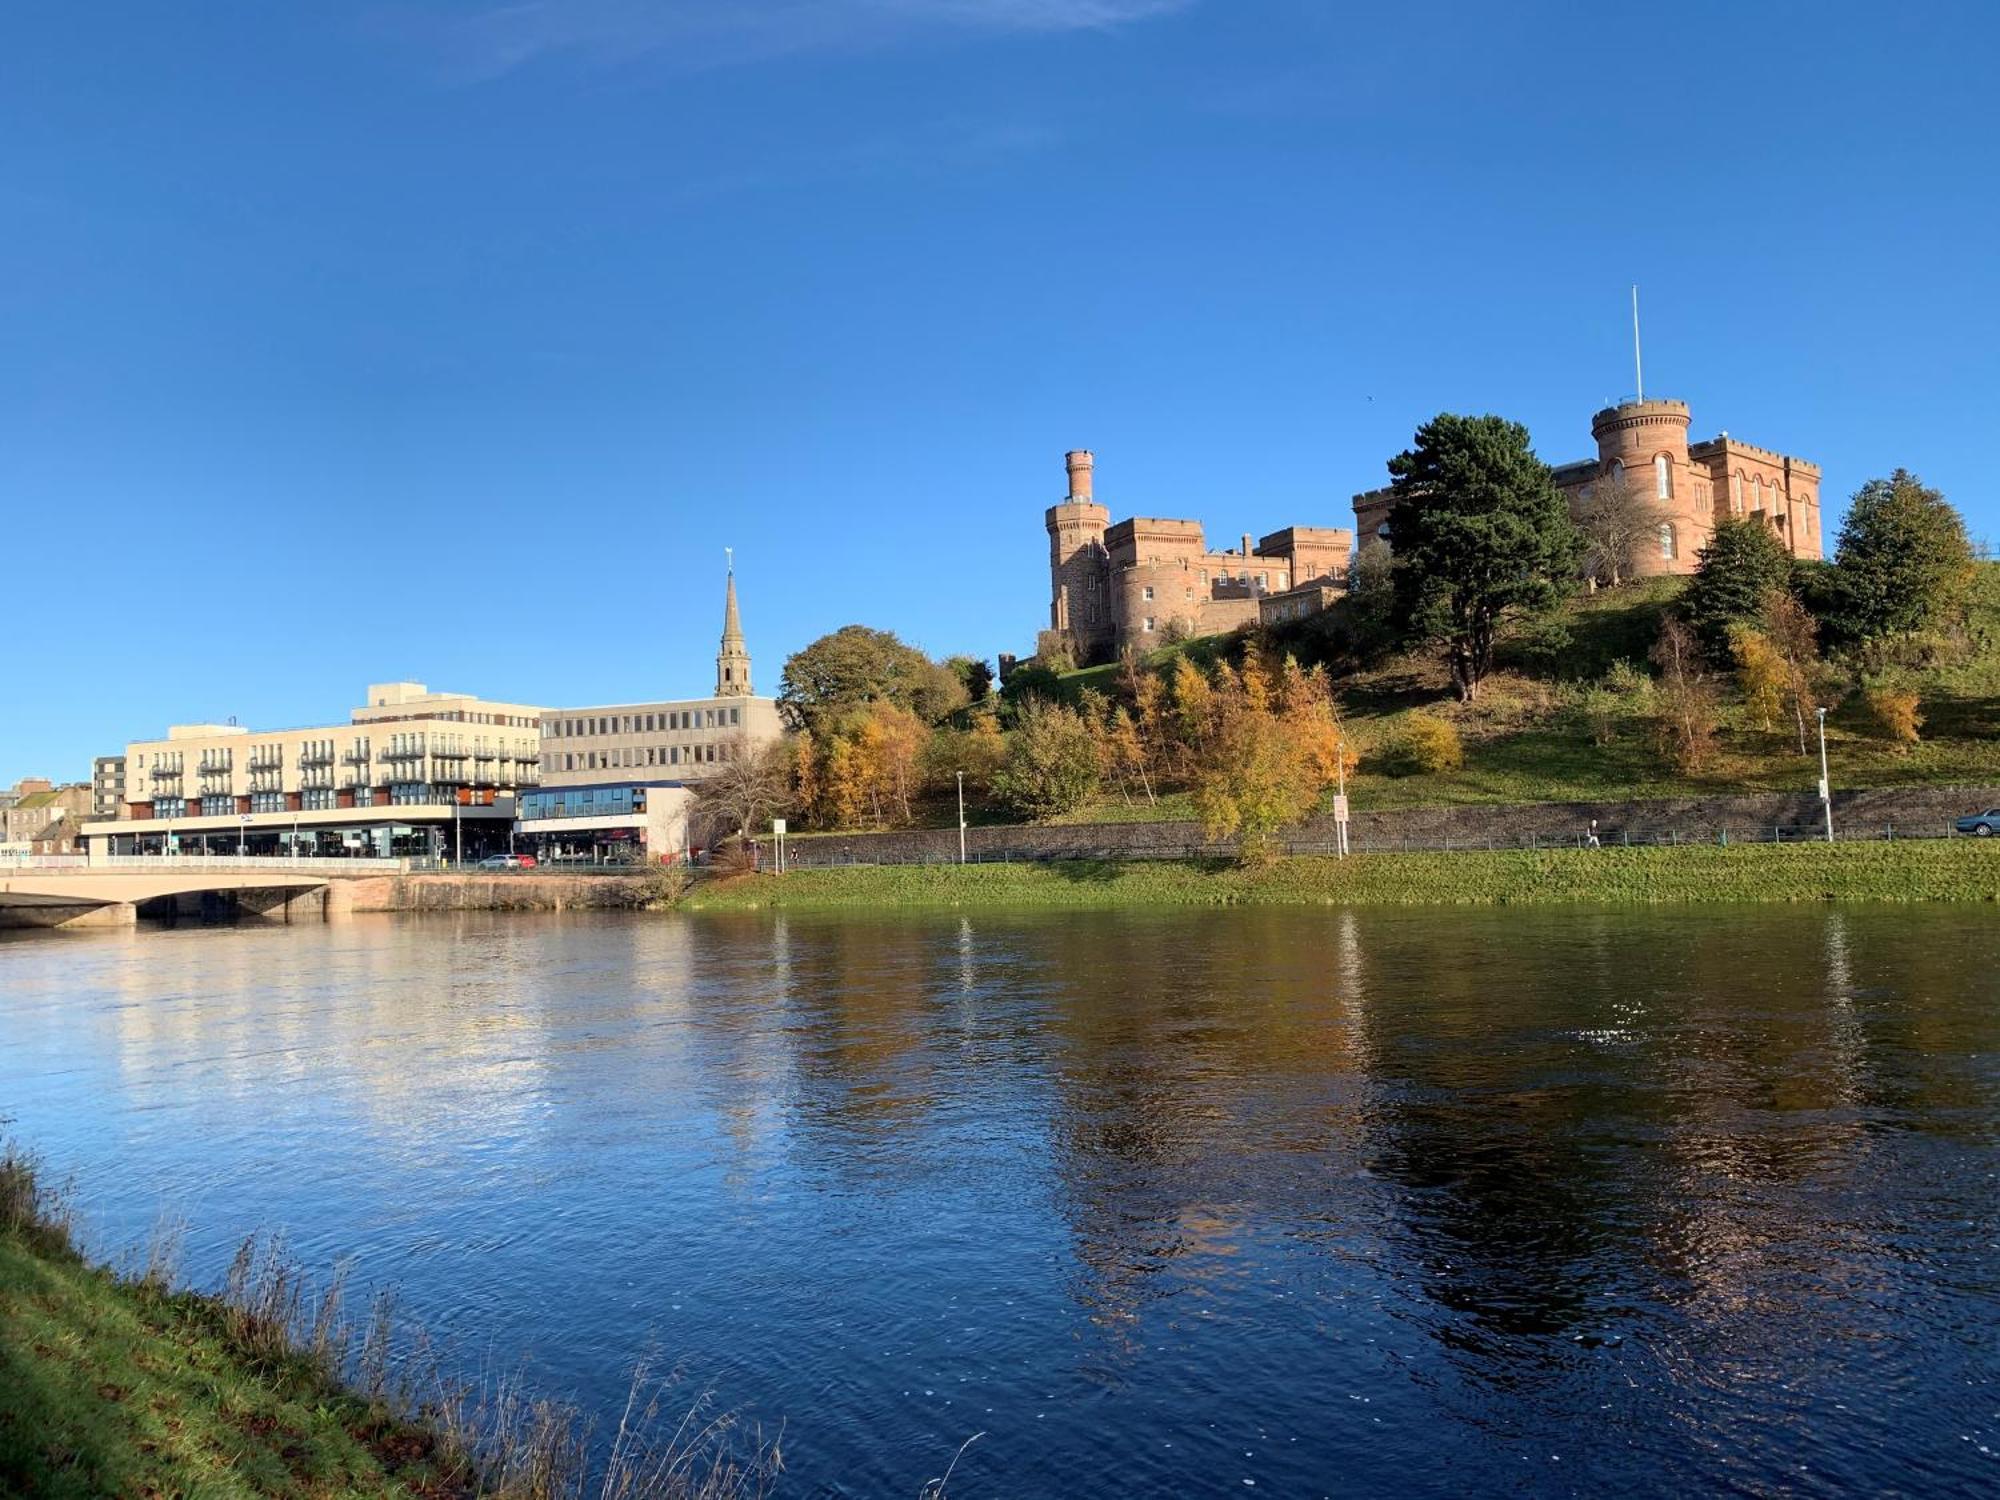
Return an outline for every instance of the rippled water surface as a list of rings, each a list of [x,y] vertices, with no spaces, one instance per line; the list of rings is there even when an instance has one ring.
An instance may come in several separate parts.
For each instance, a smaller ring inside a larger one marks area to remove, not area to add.
[[[107,1254],[144,1240],[163,1210],[189,1220],[189,1275],[212,1284],[245,1231],[281,1225],[313,1264],[347,1256],[471,1359],[531,1357],[544,1382],[611,1410],[646,1348],[685,1360],[733,1404],[785,1430],[789,1495],[911,1496],[974,1433],[953,1497],[1212,1494],[1995,1494],[2000,1476],[2000,926],[1989,910],[1521,913],[1281,911],[817,919],[480,916],[44,937],[0,943],[0,1116],[76,1179],[91,1244]]]

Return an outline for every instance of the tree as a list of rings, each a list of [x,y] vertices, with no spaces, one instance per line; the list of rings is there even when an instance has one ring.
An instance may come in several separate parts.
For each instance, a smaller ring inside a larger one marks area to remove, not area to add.
[[[1718,523],[1708,544],[1699,550],[1697,568],[1682,598],[1682,608],[1710,662],[1728,665],[1731,649],[1730,632],[1732,625],[1756,621],[1763,613],[1768,592],[1789,586],[1793,563],[1776,534],[1759,519],[1729,517]]]
[[[1818,687],[1824,675],[1819,656],[1817,623],[1798,600],[1784,588],[1773,588],[1766,593],[1758,625],[1776,659],[1783,697],[1794,713],[1800,755],[1807,755],[1806,723],[1819,706]]]
[[[1616,468],[1592,481],[1585,489],[1576,520],[1589,545],[1586,565],[1592,577],[1601,579],[1613,587],[1619,586],[1630,569],[1634,551],[1657,533],[1662,517],[1658,506],[1625,478],[1623,468]]]
[[[1700,642],[1691,627],[1678,616],[1670,615],[1663,620],[1660,635],[1650,654],[1662,677],[1651,698],[1655,707],[1654,728],[1659,747],[1684,773],[1702,769],[1712,753],[1717,724],[1715,689],[1705,676],[1705,661]]]
[[[1312,813],[1329,782],[1327,762],[1275,712],[1266,674],[1253,652],[1239,674],[1218,663],[1211,690],[1215,722],[1197,758],[1193,800],[1207,837],[1213,840],[1236,835],[1241,863],[1268,861],[1276,852],[1279,832]]]
[[[1414,446],[1389,461],[1396,500],[1389,514],[1398,618],[1410,631],[1442,644],[1461,700],[1472,701],[1491,668],[1496,631],[1505,617],[1550,609],[1573,582],[1585,544],[1547,467],[1533,454],[1525,427],[1497,417],[1442,414],[1417,431]]]
[[[874,702],[888,702],[911,710],[926,722],[935,722],[965,703],[965,686],[956,673],[931,660],[890,632],[850,624],[817,639],[785,661],[778,702],[793,725],[819,732],[829,720],[851,709]]]
[[[984,702],[991,694],[994,678],[992,668],[985,660],[964,655],[956,655],[946,659],[942,665],[955,675],[963,689],[968,703],[976,705]]]
[[[1731,626],[1732,652],[1737,665],[1738,681],[1748,715],[1762,729],[1770,731],[1783,707],[1788,669],[1767,637],[1752,625],[1738,622]]]
[[[755,748],[746,737],[724,747],[725,754],[697,786],[696,809],[714,829],[744,838],[788,806],[791,793],[791,750],[781,742]]]
[[[1974,573],[1974,555],[1961,517],[1939,492],[1923,485],[1915,475],[1898,468],[1888,480],[1870,480],[1853,498],[1837,544],[1835,567],[1838,632],[1850,640],[1863,641],[1930,630],[1954,618],[1963,608]]]
[[[1099,757],[1093,733],[1083,714],[1065,704],[1028,700],[1023,706],[1009,742],[1007,762],[994,778],[994,791],[1013,811],[1031,818],[1043,818],[1069,811],[1088,802],[1099,787]]]

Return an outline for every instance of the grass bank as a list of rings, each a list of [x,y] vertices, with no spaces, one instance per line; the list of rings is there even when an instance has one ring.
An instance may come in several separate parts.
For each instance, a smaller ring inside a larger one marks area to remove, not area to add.
[[[391,1377],[385,1303],[357,1343],[341,1317],[339,1279],[311,1298],[278,1244],[251,1241],[219,1295],[176,1290],[161,1260],[145,1274],[126,1278],[89,1263],[75,1250],[61,1203],[39,1182],[32,1162],[0,1149],[0,1495],[69,1500],[271,1497],[546,1500],[602,1493],[637,1500],[735,1500],[760,1493],[778,1465],[774,1449],[739,1462],[720,1441],[729,1419],[695,1411],[700,1420],[682,1426],[675,1412],[661,1444],[622,1430],[600,1477],[587,1469],[588,1428],[570,1407],[526,1395],[511,1381],[450,1385],[412,1359]],[[659,1391],[641,1372],[634,1384],[633,1433],[660,1420]]]
[[[1258,870],[1218,863],[1075,861],[1053,863],[803,870],[780,876],[743,876],[698,887],[682,904],[688,910],[944,908],[965,906],[1073,908],[1247,904],[1455,905],[1866,901],[1870,902],[1993,901],[2000,898],[2000,851],[1973,840],[1886,844],[1687,846],[1583,850],[1360,854],[1343,861],[1316,857],[1289,858]]]

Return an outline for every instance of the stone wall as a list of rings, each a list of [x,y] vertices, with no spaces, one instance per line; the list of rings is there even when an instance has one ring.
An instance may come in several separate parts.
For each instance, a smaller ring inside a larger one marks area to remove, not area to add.
[[[388,875],[336,880],[329,884],[327,907],[329,915],[350,913],[483,910],[558,911],[572,909],[628,909],[645,905],[651,896],[645,877],[610,874],[543,874],[527,872],[489,875],[463,874]]]
[[[1350,825],[1351,849],[1455,845],[1509,847],[1579,842],[1594,817],[1601,842],[1678,840],[1685,842],[1768,840],[1781,828],[1789,839],[1824,826],[1818,797],[1809,792],[1689,799],[1435,807],[1355,814]],[[1233,844],[1207,845],[1193,822],[971,828],[966,837],[970,857],[1028,859],[1168,857],[1194,852],[1231,853]],[[1890,788],[1835,792],[1835,829],[1842,834],[1880,836],[1889,829],[1912,836],[1940,835],[1959,815],[2000,804],[2000,787]],[[959,849],[956,829],[926,829],[885,833],[795,838],[788,847],[792,865],[955,860]],[[1297,847],[1327,846],[1336,838],[1331,818],[1320,818],[1295,829],[1288,840]]]

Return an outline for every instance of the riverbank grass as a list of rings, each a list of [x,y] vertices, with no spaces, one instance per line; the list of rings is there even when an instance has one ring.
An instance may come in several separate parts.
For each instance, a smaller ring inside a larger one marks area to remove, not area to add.
[[[85,1262],[38,1190],[31,1165],[11,1154],[0,1160],[0,1493],[50,1500],[101,1500],[105,1497],[441,1497],[473,1494],[463,1462],[445,1454],[432,1432],[342,1389],[310,1351],[245,1347],[241,1322],[219,1301],[119,1277]]]
[[[1699,846],[1441,853],[1367,853],[1344,860],[1300,856],[1255,869],[1214,861],[1066,861],[1047,863],[842,868],[741,877],[698,886],[682,904],[688,910],[921,908],[969,906],[1083,908],[1248,904],[1415,905],[1604,904],[1635,903],[1992,901],[2000,898],[2000,851],[1977,842],[1936,840],[1899,843]]]

